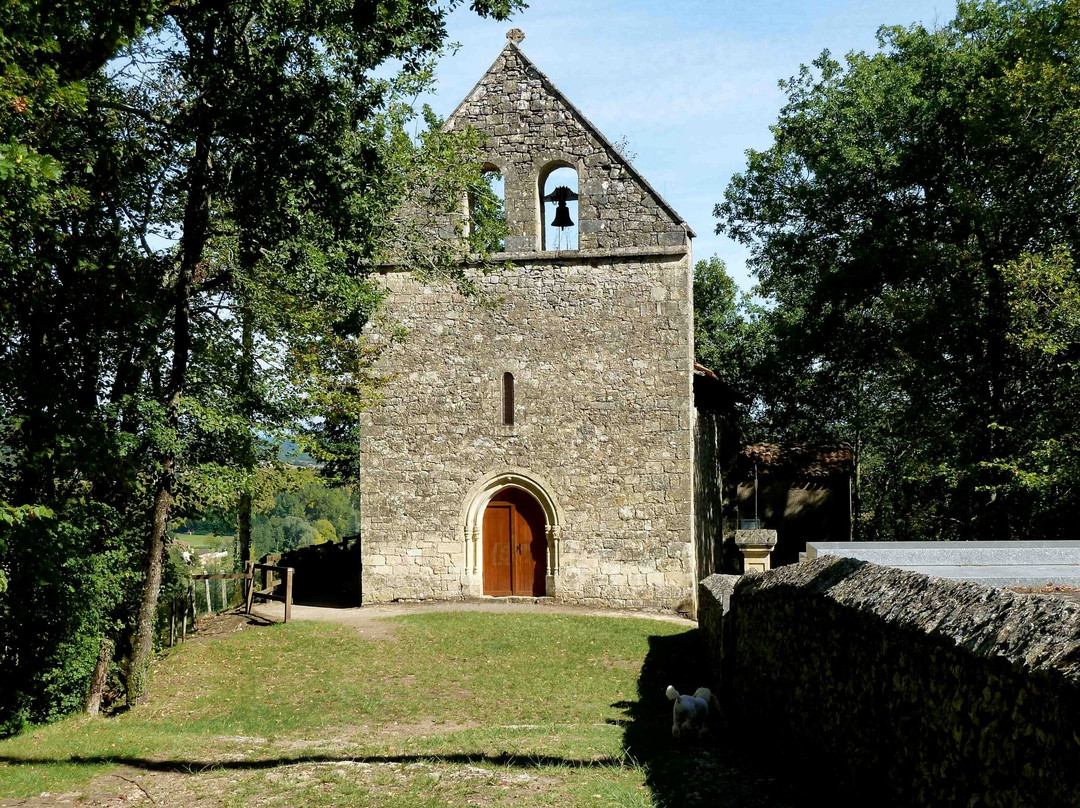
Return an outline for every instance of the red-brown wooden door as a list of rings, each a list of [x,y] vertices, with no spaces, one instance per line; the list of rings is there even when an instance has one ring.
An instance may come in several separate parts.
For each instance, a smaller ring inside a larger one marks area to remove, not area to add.
[[[483,544],[484,552],[483,583],[485,595],[502,596],[516,595],[529,596],[544,596],[546,589],[547,546],[544,514],[538,502],[531,495],[520,489],[508,488],[496,495],[485,511],[483,522]]]

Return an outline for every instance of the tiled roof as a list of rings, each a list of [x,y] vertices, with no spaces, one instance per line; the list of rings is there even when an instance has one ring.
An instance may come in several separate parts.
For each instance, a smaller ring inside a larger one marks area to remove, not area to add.
[[[755,465],[759,475],[785,476],[803,478],[821,478],[851,474],[854,468],[852,446],[845,442],[830,444],[805,444],[789,446],[762,443],[746,446],[740,451],[739,467],[752,478]]]
[[[742,391],[732,386],[707,367],[695,361],[693,365],[693,380],[694,406],[701,412],[709,412],[733,415],[739,403],[746,403],[751,399]]]

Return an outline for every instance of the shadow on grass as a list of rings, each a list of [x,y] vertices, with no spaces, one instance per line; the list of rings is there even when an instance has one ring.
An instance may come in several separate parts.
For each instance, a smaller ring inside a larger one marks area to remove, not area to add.
[[[621,758],[578,759],[544,755],[514,755],[507,753],[493,754],[385,755],[298,755],[249,760],[157,760],[139,757],[102,755],[59,757],[55,758],[0,756],[0,764],[35,766],[57,764],[99,766],[104,765],[121,765],[149,772],[182,773],[228,770],[261,770],[298,764],[366,763],[371,764],[399,763],[462,764],[482,764],[529,769],[545,767],[563,767],[573,769],[625,768],[626,762]]]
[[[649,637],[649,649],[638,680],[638,701],[612,704],[626,713],[626,718],[609,722],[624,726],[624,747],[628,755],[646,769],[646,780],[657,806],[675,808],[702,806],[716,808],[792,808],[813,803],[809,797],[794,799],[791,784],[777,781],[763,765],[771,762],[768,750],[739,749],[739,741],[720,720],[714,720],[711,737],[703,741],[683,741],[672,738],[672,705],[665,695],[666,686],[672,685],[681,693],[688,694],[711,684],[703,639],[698,628],[678,635]]]

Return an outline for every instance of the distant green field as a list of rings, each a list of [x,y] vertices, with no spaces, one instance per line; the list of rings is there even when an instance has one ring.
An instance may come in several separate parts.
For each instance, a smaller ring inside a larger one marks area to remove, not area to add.
[[[234,535],[223,535],[211,533],[186,533],[173,531],[174,538],[187,544],[197,550],[229,550],[233,547]]]

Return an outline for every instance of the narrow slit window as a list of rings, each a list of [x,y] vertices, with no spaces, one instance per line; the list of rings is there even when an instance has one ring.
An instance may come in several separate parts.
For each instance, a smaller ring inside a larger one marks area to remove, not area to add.
[[[515,422],[515,401],[514,378],[512,373],[506,371],[502,378],[502,413],[503,425],[512,426]]]

